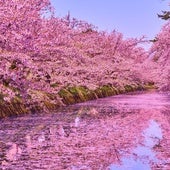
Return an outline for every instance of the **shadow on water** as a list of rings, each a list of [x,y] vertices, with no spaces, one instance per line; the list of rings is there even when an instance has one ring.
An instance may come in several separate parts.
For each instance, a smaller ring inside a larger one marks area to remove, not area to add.
[[[169,119],[170,109],[169,96],[163,94],[151,93],[149,94],[127,95],[122,95],[78,104],[67,107],[54,113],[33,115],[27,115],[20,117],[3,119],[0,123],[0,169],[4,170],[8,169],[17,170],[34,169],[65,170],[148,170],[153,169],[170,170],[170,117]]]

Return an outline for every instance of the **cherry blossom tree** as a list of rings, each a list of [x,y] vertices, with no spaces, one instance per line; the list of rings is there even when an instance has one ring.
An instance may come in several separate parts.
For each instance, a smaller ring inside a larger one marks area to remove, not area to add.
[[[143,73],[141,72],[142,64],[147,59],[147,52],[139,45],[146,42],[144,36],[138,39],[134,38],[129,39],[125,39],[121,33],[114,31],[110,33],[103,31],[98,31],[96,27],[84,21],[78,20],[75,18],[71,18],[70,14],[62,18],[55,17],[53,8],[48,0],[0,0],[0,67],[1,72],[0,79],[0,92],[5,100],[11,101],[10,100],[17,97],[21,97],[25,102],[30,103],[30,101],[42,102],[44,100],[48,101],[49,100],[56,102],[56,100],[60,100],[58,97],[58,93],[62,88],[76,86],[84,86],[93,90],[101,86],[109,84],[119,87],[123,87],[128,84],[139,84],[145,81],[145,76],[142,77]],[[161,48],[163,51],[164,45]]]
[[[156,37],[156,39],[152,46],[150,50],[150,55],[155,63],[157,64],[157,69],[155,70],[156,74],[155,76],[156,80],[161,88],[161,89],[166,90],[170,90],[170,83],[169,79],[170,71],[169,67],[170,57],[170,19],[169,21],[167,17],[167,21],[165,24],[162,28],[160,32]],[[169,15],[168,11],[165,15]],[[164,19],[164,16],[161,17]]]
[[[1,31],[0,40],[0,46],[2,50],[22,51],[26,51],[30,50],[35,49],[34,44],[35,40],[40,36],[40,32],[42,25],[42,19],[43,13],[47,12],[48,11],[52,12],[52,9],[49,0],[9,0],[3,1],[5,0],[0,0],[0,33]]]

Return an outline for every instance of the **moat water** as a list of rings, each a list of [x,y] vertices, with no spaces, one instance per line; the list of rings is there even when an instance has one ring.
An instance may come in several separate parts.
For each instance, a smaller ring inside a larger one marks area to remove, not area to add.
[[[143,93],[120,95],[96,100],[65,107],[52,113],[43,113],[7,118],[0,120],[0,169],[5,170],[170,170],[170,95],[163,93],[151,92]]]

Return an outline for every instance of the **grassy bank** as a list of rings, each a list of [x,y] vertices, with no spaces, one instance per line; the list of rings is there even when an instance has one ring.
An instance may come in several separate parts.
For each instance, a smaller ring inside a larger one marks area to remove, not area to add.
[[[75,86],[62,88],[58,93],[58,95],[61,99],[61,102],[57,101],[54,95],[44,93],[36,92],[36,96],[37,95],[42,98],[41,103],[32,103],[31,105],[27,106],[21,101],[23,100],[14,100],[10,102],[6,102],[1,97],[0,104],[0,118],[2,118],[12,116],[25,114],[30,113],[40,112],[44,110],[44,107],[46,111],[50,111],[58,109],[61,105],[68,105],[87,101],[96,99],[115,95],[122,94],[130,92],[154,89],[156,88],[154,84],[152,83],[148,83],[144,84],[130,84],[126,85],[123,87],[119,88],[115,87],[110,84],[104,85],[95,89],[96,90],[91,90],[84,86]]]

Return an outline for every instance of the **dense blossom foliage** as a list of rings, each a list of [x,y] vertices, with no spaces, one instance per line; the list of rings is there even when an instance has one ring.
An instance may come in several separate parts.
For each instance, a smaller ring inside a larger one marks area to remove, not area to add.
[[[50,4],[48,0],[42,0],[44,1],[38,0],[33,1],[27,0],[6,0],[8,1],[1,0],[0,3],[0,23],[1,21],[0,28],[0,33],[1,31],[0,40],[0,47],[3,49],[15,51],[21,51],[35,49],[36,47],[34,41],[38,38],[40,33],[39,30],[41,30],[42,20],[41,16],[43,12],[50,10]]]
[[[147,57],[147,52],[139,45],[146,42],[144,37],[137,39],[133,38],[129,39],[125,39],[121,33],[114,31],[110,33],[99,31],[92,25],[86,22],[71,18],[69,14],[66,17],[58,18],[54,16],[54,10],[49,0],[0,0],[0,87],[0,95],[1,99],[9,101],[17,97],[29,103],[30,100],[39,102],[45,98],[49,99],[47,94],[54,94],[51,100],[56,99],[58,91],[63,87],[79,85],[88,87],[90,90],[106,84],[111,84],[115,86],[123,86],[127,84],[136,84],[153,79],[148,77],[142,72],[146,72],[143,62]],[[152,52],[157,53],[167,60],[169,52],[169,22],[159,35],[159,39],[152,48]]]
[[[170,76],[170,69],[169,65],[170,61],[170,21],[167,21],[167,22],[163,27],[158,35],[157,34],[156,40],[152,46],[150,50],[150,54],[154,62],[157,64],[155,72],[156,73],[155,78],[158,80],[156,80],[159,84],[162,89],[166,90],[170,90],[170,80],[169,82]]]

